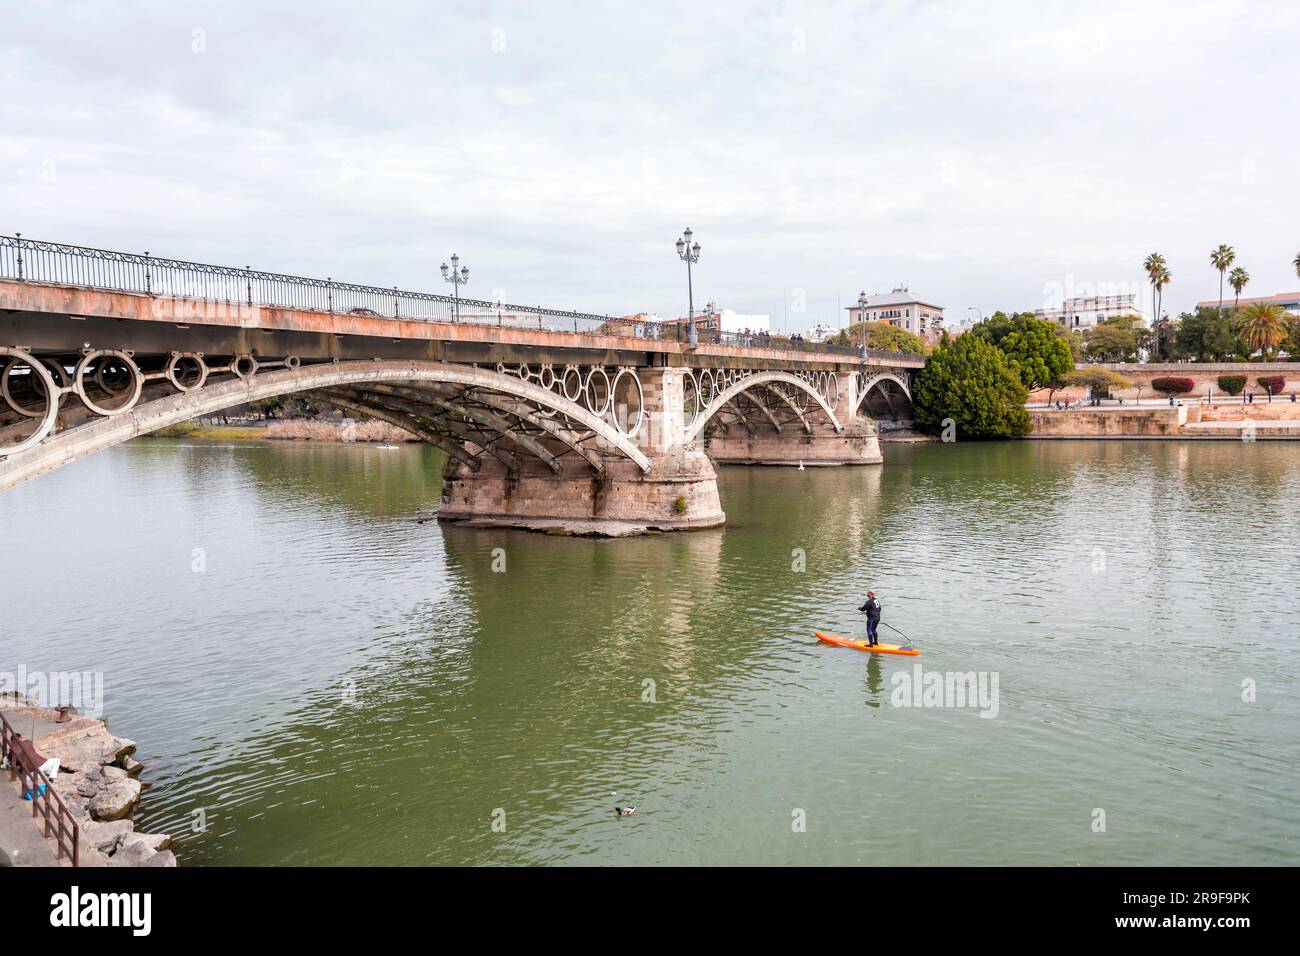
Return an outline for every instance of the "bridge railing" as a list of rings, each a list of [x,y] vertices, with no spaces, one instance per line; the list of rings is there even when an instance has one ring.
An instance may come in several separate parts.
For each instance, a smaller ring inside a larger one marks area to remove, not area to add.
[[[4,715],[0,712],[0,760],[8,768],[11,781],[17,775],[20,792],[30,793],[33,818],[43,818],[43,835],[48,839],[53,837],[56,847],[56,861],[66,854],[74,867],[80,866],[80,828],[71,812],[55,790],[52,782],[39,768],[27,766],[14,744],[15,732]]]
[[[609,335],[656,340],[684,341],[688,332],[682,323],[660,322],[641,317],[615,316],[552,309],[371,286],[188,261],[22,238],[0,235],[0,278],[219,303],[231,306],[287,308],[376,317],[546,331]],[[862,348],[804,341],[763,333],[738,333],[698,329],[700,343],[854,356],[863,356]],[[867,358],[897,359],[905,353],[866,350]]]

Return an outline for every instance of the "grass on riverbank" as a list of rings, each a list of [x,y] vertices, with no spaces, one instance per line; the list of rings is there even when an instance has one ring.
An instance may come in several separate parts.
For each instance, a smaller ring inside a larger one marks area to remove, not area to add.
[[[232,440],[262,440],[268,437],[265,425],[243,426],[233,426],[211,425],[195,422],[184,422],[151,432],[149,437],[202,439],[231,441]]]
[[[224,426],[191,421],[169,426],[151,433],[153,437],[224,441],[290,440],[324,442],[396,443],[416,440],[412,435],[386,423],[375,421],[359,421],[345,428],[344,424],[324,421],[291,419],[277,420],[245,426]]]

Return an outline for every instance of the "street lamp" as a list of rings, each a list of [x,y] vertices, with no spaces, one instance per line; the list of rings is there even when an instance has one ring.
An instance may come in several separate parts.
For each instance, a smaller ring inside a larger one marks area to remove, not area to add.
[[[863,326],[862,353],[862,357],[866,359],[868,342],[868,334],[866,320],[866,310],[869,303],[868,297],[865,291],[861,291],[857,301],[857,305],[859,309],[859,320]]]
[[[451,264],[450,269],[445,261],[441,266],[441,272],[444,280],[454,285],[454,303],[453,321],[459,322],[459,287],[468,282],[468,267],[462,267],[458,269],[459,261],[458,255],[453,253],[450,258]]]
[[[688,275],[688,344],[698,344],[698,338],[693,319],[693,291],[691,265],[699,260],[701,246],[697,241],[692,245],[692,231],[688,226],[684,231],[683,236],[676,241],[676,247],[679,257],[686,262]]]

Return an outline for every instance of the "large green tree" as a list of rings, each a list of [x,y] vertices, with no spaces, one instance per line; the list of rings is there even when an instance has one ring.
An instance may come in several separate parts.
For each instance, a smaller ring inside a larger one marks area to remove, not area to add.
[[[942,431],[947,418],[954,422],[958,439],[1006,438],[1029,434],[1031,424],[1025,405],[1029,394],[1019,375],[1010,365],[1002,351],[979,336],[969,333],[955,339],[943,341],[930,355],[925,366],[917,377],[913,391],[916,425],[925,430]]]
[[[1059,388],[1062,377],[1075,367],[1069,341],[1059,334],[1055,323],[1021,314],[1012,320],[1011,329],[997,344],[1028,390],[1052,387]]]
[[[1187,358],[1202,362],[1222,361],[1246,354],[1248,350],[1237,334],[1232,318],[1213,308],[1203,307],[1192,313],[1182,313],[1175,336],[1175,352],[1177,358]]]
[[[1035,318],[1032,312],[1008,313],[1000,310],[995,312],[989,317],[974,325],[967,334],[974,335],[994,345],[1000,345],[1003,339],[1018,327],[1017,323],[1026,320],[1031,320]]]

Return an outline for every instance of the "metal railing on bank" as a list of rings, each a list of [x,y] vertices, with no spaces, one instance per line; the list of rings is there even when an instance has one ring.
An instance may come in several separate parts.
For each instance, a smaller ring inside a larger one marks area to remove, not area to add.
[[[34,283],[80,286],[94,289],[224,303],[229,306],[289,308],[351,315],[571,333],[611,335],[663,341],[685,341],[688,331],[681,322],[661,322],[642,317],[614,316],[512,304],[364,285],[179,260],[142,253],[128,253],[24,238],[0,235],[0,277]],[[863,357],[862,347],[812,342],[760,332],[726,332],[698,328],[699,343]],[[867,349],[864,356],[877,359],[909,357],[907,353]]]
[[[62,859],[66,854],[75,868],[80,864],[80,832],[77,822],[55,790],[51,781],[39,768],[25,766],[26,761],[14,745],[15,732],[6,717],[0,712],[0,754],[9,770],[9,781],[18,776],[20,792],[30,792],[33,818],[43,818],[43,831],[45,838],[54,838],[56,846],[56,859]]]

